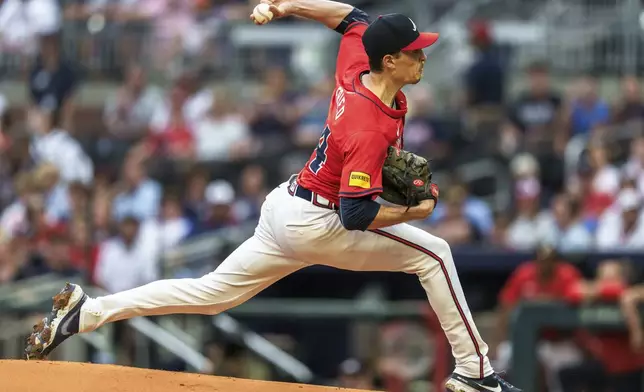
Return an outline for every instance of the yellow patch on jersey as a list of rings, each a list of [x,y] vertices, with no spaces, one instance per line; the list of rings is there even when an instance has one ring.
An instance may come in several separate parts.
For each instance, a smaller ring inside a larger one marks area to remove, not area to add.
[[[370,179],[370,175],[362,172],[351,172],[350,175],[349,182],[349,186],[359,187],[362,188],[367,189],[371,188]]]

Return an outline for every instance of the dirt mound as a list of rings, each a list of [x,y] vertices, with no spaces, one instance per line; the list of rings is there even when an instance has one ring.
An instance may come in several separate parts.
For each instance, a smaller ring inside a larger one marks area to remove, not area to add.
[[[188,373],[182,373],[125,367],[120,366],[56,361],[36,361],[6,360],[0,362],[0,391],[5,392],[168,392],[310,392],[352,391],[339,388],[227,378]]]

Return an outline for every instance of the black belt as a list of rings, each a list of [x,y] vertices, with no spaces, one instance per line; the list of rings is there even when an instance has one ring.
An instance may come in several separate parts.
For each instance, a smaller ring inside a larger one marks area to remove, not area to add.
[[[301,186],[297,182],[297,175],[293,175],[289,180],[287,189],[289,194],[292,196],[296,196],[305,200],[319,207],[337,211],[339,209],[337,205],[324,197]]]

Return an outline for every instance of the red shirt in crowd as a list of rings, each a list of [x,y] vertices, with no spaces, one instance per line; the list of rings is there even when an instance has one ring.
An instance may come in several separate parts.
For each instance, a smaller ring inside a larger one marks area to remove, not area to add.
[[[571,287],[581,281],[581,275],[577,268],[570,264],[562,262],[557,263],[554,267],[554,271],[549,279],[544,281],[540,280],[538,262],[532,261],[520,265],[512,274],[502,289],[500,296],[500,301],[503,306],[513,306],[524,300],[565,299],[567,294]]]
[[[151,133],[147,141],[148,146],[151,150],[173,156],[181,155],[192,150],[194,146],[194,138],[192,133],[188,127],[180,125],[176,125],[172,126],[169,126],[161,132],[157,133]]]
[[[500,302],[505,308],[517,306],[521,301],[542,300],[565,300],[571,288],[581,281],[582,276],[575,266],[563,262],[559,262],[554,266],[554,270],[549,280],[544,280],[540,279],[539,262],[532,261],[520,265],[512,274],[502,289],[500,295]],[[560,331],[547,329],[541,334],[542,338],[549,340],[555,340],[561,336]]]
[[[622,331],[611,331],[592,333],[582,329],[577,336],[581,346],[585,347],[593,356],[603,364],[606,371],[610,374],[615,374],[626,373],[641,370],[644,366],[644,354],[635,352],[631,347],[628,334]],[[604,302],[616,302],[620,297],[627,287],[617,282],[599,282],[598,295],[600,300]],[[584,298],[580,293],[580,285],[576,285],[571,291],[569,296],[570,302],[577,303]]]

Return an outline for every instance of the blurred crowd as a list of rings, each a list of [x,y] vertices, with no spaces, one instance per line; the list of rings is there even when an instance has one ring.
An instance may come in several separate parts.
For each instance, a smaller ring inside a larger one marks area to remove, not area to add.
[[[204,76],[204,67],[190,67],[160,83],[152,83],[140,56],[124,64],[122,80],[99,109],[86,108],[78,94],[81,86],[92,82],[80,70],[84,58],[70,55],[64,46],[64,20],[86,17],[97,9],[129,26],[130,18],[140,18],[145,2],[51,4],[62,18],[29,32],[38,50],[30,54],[27,76],[28,105],[13,108],[4,96],[0,101],[0,187],[1,279],[6,281],[52,269],[63,271],[83,270],[92,280],[111,290],[125,289],[155,279],[159,273],[159,254],[196,235],[256,220],[265,192],[299,169],[317,143],[324,123],[333,86],[332,77],[320,77],[306,85],[292,84],[288,67],[273,64],[262,71],[259,86],[250,97]],[[441,182],[442,199],[432,217],[417,225],[447,240],[454,247],[481,246],[528,251],[546,243],[565,253],[581,253],[594,250],[625,251],[644,250],[644,137],[642,130],[644,103],[638,78],[623,77],[620,95],[610,102],[601,96],[597,77],[584,73],[570,84],[556,87],[546,62],[533,62],[522,72],[523,92],[509,93],[506,55],[494,43],[487,24],[475,21],[470,26],[470,43],[476,55],[447,104],[439,105],[430,85],[417,85],[408,90],[410,111],[405,129],[405,148],[431,158],[434,171],[448,173],[448,181]],[[491,185],[469,182],[454,169],[482,158],[495,160],[509,180],[505,187],[492,188],[495,195],[511,196],[509,205],[498,207],[482,197]],[[228,15],[249,5],[233,2],[219,4],[166,1],[153,2],[171,7],[193,6]],[[16,21],[11,7],[29,7],[44,0],[13,3],[9,0],[2,3],[0,25]],[[122,268],[140,269],[128,279],[111,280]],[[164,28],[159,31],[185,33],[183,29]]]

